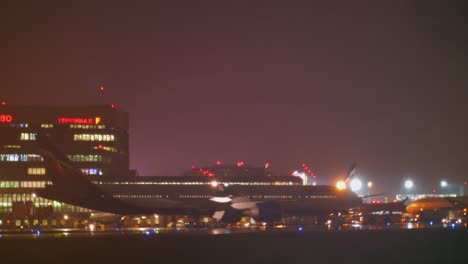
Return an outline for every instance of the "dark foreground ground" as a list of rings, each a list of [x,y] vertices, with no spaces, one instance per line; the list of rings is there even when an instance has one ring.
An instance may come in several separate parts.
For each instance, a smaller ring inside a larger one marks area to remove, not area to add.
[[[452,263],[468,263],[468,230],[432,230],[383,230],[379,231],[309,232],[283,232],[245,233],[218,235],[198,234],[130,234],[107,236],[80,236],[35,238],[0,238],[0,263],[122,263],[257,263],[313,263]]]

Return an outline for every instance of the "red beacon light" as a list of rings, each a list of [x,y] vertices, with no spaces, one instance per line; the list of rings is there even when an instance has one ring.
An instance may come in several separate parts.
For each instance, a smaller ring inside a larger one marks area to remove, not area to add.
[[[115,104],[111,104],[110,106],[113,110],[114,108],[115,110],[116,106]]]
[[[104,85],[100,85],[100,88],[99,88],[101,92],[105,90],[105,89]]]
[[[2,101],[1,105],[4,106],[6,106],[6,102],[4,101]]]
[[[101,144],[99,144],[98,147],[98,149],[103,149],[103,145]]]
[[[265,168],[269,168],[270,164],[270,162],[266,162],[265,164]]]
[[[217,160],[219,161],[216,161],[216,165],[220,166],[222,164],[221,161]]]

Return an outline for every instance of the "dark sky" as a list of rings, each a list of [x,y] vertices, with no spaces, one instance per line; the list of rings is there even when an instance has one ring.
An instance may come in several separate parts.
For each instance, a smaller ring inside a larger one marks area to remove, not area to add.
[[[442,177],[450,182],[461,183],[467,180],[468,138],[467,120],[468,48],[466,19],[461,6],[435,5],[425,1],[384,6],[380,3],[369,4],[346,1],[325,4],[294,1],[129,1],[125,5],[114,1],[29,1],[10,1],[0,9],[1,22],[0,99],[15,104],[87,105],[113,102],[130,113],[131,165],[143,175],[175,175],[191,166],[212,164],[218,159],[230,164],[240,159],[258,166],[269,160],[275,173],[289,173],[303,162],[307,163],[324,183],[345,175],[350,163],[359,162],[359,174],[364,180],[373,179],[376,190],[397,191],[405,177],[412,177],[416,185],[433,188]],[[106,99],[99,98],[99,84],[106,86]]]

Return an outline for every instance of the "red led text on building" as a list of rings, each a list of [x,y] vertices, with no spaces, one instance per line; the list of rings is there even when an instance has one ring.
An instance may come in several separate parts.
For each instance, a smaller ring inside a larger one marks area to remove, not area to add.
[[[11,123],[13,120],[13,116],[8,114],[0,114],[0,123]]]
[[[91,118],[92,117],[86,118],[73,118],[63,117],[59,117],[58,119],[58,123],[61,124],[100,124],[101,122],[101,117],[97,117]]]

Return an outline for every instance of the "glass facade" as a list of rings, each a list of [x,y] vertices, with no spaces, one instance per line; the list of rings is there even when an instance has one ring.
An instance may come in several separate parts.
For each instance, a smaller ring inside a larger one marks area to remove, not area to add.
[[[8,116],[8,122],[0,122],[0,219],[2,223],[22,224],[32,217],[34,223],[41,223],[45,219],[52,219],[58,223],[62,221],[64,213],[71,214],[89,213],[86,209],[35,196],[35,190],[40,189],[52,184],[47,167],[36,142],[39,134],[47,135],[50,139],[85,175],[89,175],[92,179],[112,177],[116,179],[129,176],[128,146],[128,113],[105,106],[72,107],[16,106],[9,105],[0,108],[0,115]],[[105,146],[98,143],[105,142]]]

